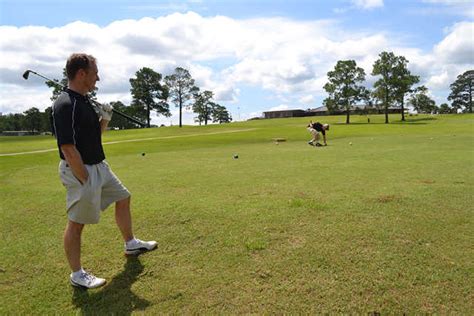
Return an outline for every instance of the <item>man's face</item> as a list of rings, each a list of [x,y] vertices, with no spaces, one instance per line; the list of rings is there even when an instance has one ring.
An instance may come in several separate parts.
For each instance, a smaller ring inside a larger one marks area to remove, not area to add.
[[[98,75],[98,69],[96,63],[92,63],[89,69],[85,70],[84,80],[84,84],[87,88],[89,92],[90,92],[94,91],[96,82],[101,80],[100,79]]]

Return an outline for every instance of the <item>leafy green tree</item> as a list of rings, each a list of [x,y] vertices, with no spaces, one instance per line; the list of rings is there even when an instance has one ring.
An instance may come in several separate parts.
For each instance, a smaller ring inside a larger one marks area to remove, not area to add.
[[[323,105],[326,106],[327,109],[329,114],[334,114],[337,112],[338,108],[335,100],[331,98],[325,98],[323,101]]]
[[[8,119],[7,121],[7,116],[5,115],[0,115],[0,133],[4,131],[8,130],[7,127]]]
[[[147,127],[150,127],[150,111],[155,110],[158,115],[163,115],[167,117],[171,116],[167,101],[169,93],[166,85],[162,84],[161,85],[162,75],[150,68],[144,67],[135,73],[136,78],[130,78],[132,101],[132,106],[145,109],[146,115]]]
[[[232,118],[230,114],[227,110],[226,107],[220,105],[214,102],[211,106],[211,112],[212,122],[221,124],[222,123],[228,123],[232,121]]]
[[[129,114],[133,117],[140,119],[142,121],[146,121],[147,119],[147,109],[139,104],[135,104],[133,103],[129,106],[127,106],[127,113],[125,114]]]
[[[450,85],[451,90],[451,94],[448,96],[448,100],[452,101],[452,107],[457,110],[458,109],[463,109],[463,112],[467,112],[472,113],[472,100],[473,96],[474,76],[474,70],[469,70],[458,76],[456,80]]]
[[[21,114],[9,114],[5,115],[1,115],[0,118],[0,132],[7,131],[8,131],[20,130],[19,126],[17,129],[18,124],[16,123],[17,119],[16,119],[15,115],[19,115],[22,117],[24,116]]]
[[[24,128],[29,131],[40,131],[41,125],[41,114],[39,109],[35,107],[32,107],[24,112],[23,114],[25,115],[23,128]]]
[[[41,113],[41,126],[40,131],[45,132],[52,132],[52,107],[47,107],[44,112]]]
[[[137,124],[120,115],[116,114],[112,116],[112,120],[109,122],[108,126],[113,128],[126,129],[132,129],[141,127]],[[115,101],[108,104],[116,110],[133,117],[138,117],[133,107],[124,105],[121,101]],[[142,113],[141,118],[144,119],[144,113]]]
[[[169,95],[172,101],[179,109],[179,126],[182,127],[182,109],[187,106],[188,102],[192,99],[193,95],[198,92],[199,89],[195,86],[195,80],[191,76],[188,70],[180,67],[177,67],[174,74],[165,77],[164,81],[169,91]]]
[[[363,110],[362,109],[362,114],[368,115],[371,110],[373,110],[374,106],[374,102],[372,98],[372,94],[370,90],[366,88],[364,88],[360,96],[360,98],[362,102],[365,106]]]
[[[196,118],[200,126],[204,122],[206,126],[208,122],[211,118],[211,107],[214,103],[212,101],[213,95],[212,91],[206,90],[202,92],[197,92],[194,96],[194,102],[192,106],[193,112],[197,114],[197,118]]]
[[[12,115],[13,121],[14,126],[12,130],[18,131],[25,130],[25,115],[20,113],[16,113]]]
[[[25,115],[20,113],[13,113],[15,114],[2,115],[0,118],[2,122],[1,127],[2,125],[2,131],[18,131],[25,130]]]
[[[404,105],[405,95],[413,91],[412,86],[419,82],[419,76],[412,75],[410,71],[408,70],[407,65],[410,62],[403,56],[396,56],[396,61],[393,70],[393,74],[392,83],[394,91],[394,96],[401,108],[402,121],[405,121]]]
[[[435,101],[430,98],[427,94],[428,89],[423,86],[416,90],[417,91],[412,94],[408,101],[409,104],[413,106],[413,107],[418,113],[422,113],[433,114],[438,113],[438,108],[435,103]]]
[[[54,102],[59,96],[63,90],[64,88],[62,87],[67,87],[68,85],[68,81],[65,68],[63,68],[63,76],[61,80],[62,81],[59,81],[55,79],[52,81],[46,81],[45,84],[49,87],[53,89],[52,91],[52,95],[50,99]]]
[[[442,103],[439,108],[439,113],[442,114],[448,114],[453,112],[453,109],[446,103]]]
[[[324,102],[328,108],[339,108],[346,111],[346,124],[350,124],[350,111],[352,107],[356,102],[361,100],[366,90],[364,86],[358,84],[365,80],[365,71],[360,66],[359,68],[354,60],[339,60],[337,63],[333,71],[327,73],[329,82],[325,84],[324,88],[329,95],[328,100]]]
[[[373,66],[372,75],[375,76],[379,75],[382,77],[377,80],[374,84],[373,96],[380,100],[385,113],[385,123],[389,123],[388,116],[388,109],[396,100],[398,95],[397,92],[397,87],[394,85],[396,76],[395,75],[399,57],[395,56],[393,52],[383,52],[379,54],[379,59],[375,61]]]
[[[5,115],[0,116],[0,132],[5,131],[33,131],[42,132],[51,131],[51,107],[46,108],[44,112],[41,112],[37,107],[33,107],[22,113],[18,113]]]

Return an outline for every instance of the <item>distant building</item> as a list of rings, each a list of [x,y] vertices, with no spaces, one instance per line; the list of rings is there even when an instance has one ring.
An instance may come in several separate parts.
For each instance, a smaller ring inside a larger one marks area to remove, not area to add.
[[[298,109],[296,110],[289,110],[271,111],[263,112],[264,116],[265,119],[276,118],[298,117],[300,117],[306,116],[306,111]]]
[[[290,110],[270,111],[263,112],[265,119],[276,118],[298,117],[311,116],[339,115],[346,114],[345,110],[338,110],[329,112],[327,106],[322,106],[316,108],[305,110],[298,109],[294,110]],[[350,114],[357,114],[361,115],[368,114],[384,114],[384,108],[370,107],[364,104],[359,104],[357,105],[353,105],[351,108]],[[396,106],[388,107],[388,113],[391,114],[401,113],[401,108]]]
[[[307,116],[318,116],[329,115],[329,114],[328,110],[326,106],[322,106],[317,108],[311,109],[309,109],[305,112],[307,112]]]

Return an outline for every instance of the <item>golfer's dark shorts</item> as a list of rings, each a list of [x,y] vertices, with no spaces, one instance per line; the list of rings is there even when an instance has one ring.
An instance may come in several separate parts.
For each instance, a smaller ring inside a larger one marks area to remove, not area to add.
[[[61,181],[67,190],[66,205],[68,217],[71,221],[82,224],[91,224],[98,223],[100,218],[101,212],[105,210],[109,205],[115,202],[129,197],[130,193],[111,170],[108,164],[104,161],[98,164],[92,165],[85,165],[89,174],[87,182],[83,184],[74,176],[71,169],[64,159],[59,164],[59,173]]]

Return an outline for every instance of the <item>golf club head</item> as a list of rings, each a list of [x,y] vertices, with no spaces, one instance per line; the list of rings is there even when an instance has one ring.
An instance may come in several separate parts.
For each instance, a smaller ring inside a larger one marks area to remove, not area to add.
[[[29,75],[31,71],[32,70],[26,70],[23,75],[23,78],[26,80],[28,80]]]

